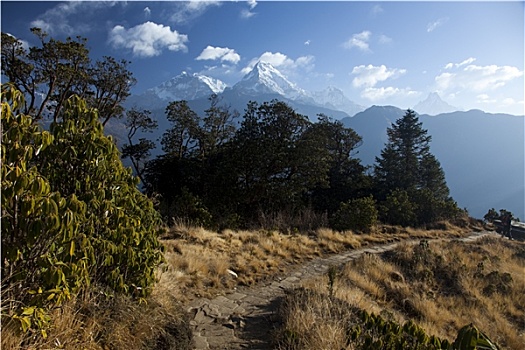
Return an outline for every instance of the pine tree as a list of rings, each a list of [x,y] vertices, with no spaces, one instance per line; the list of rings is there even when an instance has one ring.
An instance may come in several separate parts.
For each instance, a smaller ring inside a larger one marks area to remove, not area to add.
[[[374,168],[374,175],[376,183],[376,189],[380,199],[385,200],[388,208],[388,200],[392,198],[391,193],[402,191],[407,193],[409,200],[413,203],[418,222],[413,224],[423,224],[444,218],[458,212],[456,205],[449,196],[449,190],[445,180],[445,174],[439,162],[430,151],[431,137],[423,127],[414,111],[408,109],[406,114],[387,129],[388,141],[381,153],[381,157],[376,157],[376,164]]]

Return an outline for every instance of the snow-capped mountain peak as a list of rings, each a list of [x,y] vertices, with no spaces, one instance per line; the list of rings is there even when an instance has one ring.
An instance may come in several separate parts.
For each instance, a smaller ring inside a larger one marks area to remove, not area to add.
[[[278,70],[269,63],[263,61],[259,61],[254,66],[251,71],[244,76],[241,81],[234,85],[232,89],[250,95],[265,93],[278,94],[294,100],[306,96],[306,92],[291,82]]]
[[[364,107],[356,104],[346,97],[343,91],[333,86],[328,86],[326,89],[319,91],[312,92],[311,95],[314,101],[321,106],[332,109],[344,111],[350,115],[354,115],[359,112],[364,110]]]
[[[191,100],[216,94],[222,93],[227,86],[223,81],[197,73],[190,74],[184,70],[180,75],[174,77],[158,86],[147,91],[154,94],[163,100]]]
[[[435,115],[443,113],[454,112],[460,109],[449,104],[443,100],[441,98],[437,92],[431,92],[425,100],[421,101],[416,105],[414,106],[414,110],[419,113],[422,114]]]

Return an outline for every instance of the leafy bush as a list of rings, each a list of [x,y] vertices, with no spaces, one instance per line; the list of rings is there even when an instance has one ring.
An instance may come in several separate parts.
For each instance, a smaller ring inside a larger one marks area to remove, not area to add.
[[[154,271],[162,260],[161,246],[157,239],[161,221],[150,200],[137,190],[138,180],[123,166],[114,142],[103,134],[103,129],[95,109],[88,109],[84,101],[75,96],[66,101],[61,122],[51,124],[50,132],[40,131],[30,116],[13,114],[24,104],[22,94],[5,84],[2,88],[2,254],[2,315],[19,321],[22,330],[26,331],[36,322],[37,328],[42,328],[47,320],[45,310],[62,302],[81,289],[93,284],[104,287],[106,291],[141,297],[148,296],[155,280]]]
[[[360,198],[341,203],[339,208],[332,218],[332,227],[337,230],[350,230],[367,231],[377,222],[378,214],[375,201],[370,195],[369,197]]]
[[[417,209],[415,205],[410,199],[407,191],[396,189],[389,194],[381,205],[382,211],[382,221],[395,225],[408,226],[413,225],[417,222],[416,209]]]

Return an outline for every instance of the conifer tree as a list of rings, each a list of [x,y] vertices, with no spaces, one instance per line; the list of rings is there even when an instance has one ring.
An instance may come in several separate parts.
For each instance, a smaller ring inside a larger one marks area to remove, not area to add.
[[[445,174],[439,162],[430,151],[431,137],[423,127],[414,111],[408,109],[406,114],[387,129],[388,141],[381,153],[380,157],[376,157],[376,164],[374,168],[374,174],[377,192],[380,200],[386,200],[385,206],[390,207],[388,200],[395,197],[392,193],[406,192],[417,217],[417,222],[412,224],[423,224],[448,217],[458,212],[457,207],[449,196],[449,190],[445,180]]]

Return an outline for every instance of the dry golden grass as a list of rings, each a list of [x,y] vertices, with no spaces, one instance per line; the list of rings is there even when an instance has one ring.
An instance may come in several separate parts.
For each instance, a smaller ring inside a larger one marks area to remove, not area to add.
[[[304,234],[285,234],[270,230],[239,231],[227,230],[220,232],[214,232],[198,227],[194,227],[177,224],[168,230],[163,240],[166,250],[165,255],[167,263],[165,269],[176,286],[172,292],[179,300],[186,301],[200,297],[212,297],[230,290],[237,285],[253,285],[258,282],[286,272],[289,267],[317,257],[372,245],[381,244],[415,238],[460,237],[470,230],[456,227],[443,223],[441,227],[447,229],[421,230],[388,226],[379,226],[372,229],[370,233],[360,234],[351,231],[341,232],[323,228]],[[234,277],[229,271],[236,273],[239,277]]]
[[[305,295],[302,291],[300,306],[289,301],[284,312],[283,329],[277,339],[286,339],[286,332],[292,332],[296,339],[316,339],[321,328],[309,320],[315,319],[318,324],[334,325],[348,323],[347,315],[341,312],[336,320],[319,309],[320,304],[333,303],[335,299],[345,303],[349,309],[355,308],[378,314],[385,314],[386,318],[401,323],[411,319],[424,328],[427,333],[453,341],[461,327],[473,323],[504,349],[523,349],[525,345],[525,243],[505,240],[498,237],[487,237],[474,243],[450,242],[431,242],[427,248],[423,245],[399,244],[395,251],[376,256],[367,254],[345,265],[337,277],[332,298],[329,298],[328,277],[324,276],[303,282],[303,288],[313,293]],[[309,341],[300,345],[305,349],[342,349],[346,347],[329,343],[316,343],[310,347]],[[294,349],[295,343],[288,339],[282,349]],[[302,317],[298,320],[292,317]]]
[[[139,305],[124,298],[117,298],[110,302],[101,299],[98,294],[87,293],[83,296],[78,296],[53,312],[51,326],[47,340],[37,336],[32,338],[18,336],[14,325],[2,322],[2,349],[79,349],[96,350],[106,348],[117,349],[168,348],[176,339],[165,330],[185,329],[184,315],[180,305],[190,300],[201,297],[211,297],[228,292],[238,285],[252,285],[262,280],[284,274],[294,265],[328,254],[341,252],[370,245],[399,241],[408,238],[435,237],[459,237],[470,230],[452,228],[448,230],[439,229],[428,231],[385,226],[376,227],[369,234],[359,234],[349,231],[340,233],[329,229],[308,230],[309,234],[285,234],[270,230],[238,231],[228,230],[214,232],[198,227],[193,227],[178,223],[167,231],[162,240],[165,247],[165,263],[157,272],[158,281],[147,305]],[[363,280],[363,285],[368,284],[367,293],[357,289],[351,294],[340,288],[336,290],[337,296],[351,301],[360,307],[370,303],[368,293],[380,292],[380,285],[370,280]],[[319,349],[322,338],[329,334],[335,349],[343,333],[337,323],[320,325],[311,341],[311,348]],[[520,310],[517,303],[512,314],[519,318]],[[298,323],[303,317],[297,317]]]
[[[99,293],[88,293],[76,296],[51,312],[51,324],[47,332],[48,336],[44,339],[38,331],[21,335],[16,324],[11,322],[2,322],[1,349],[10,350],[21,349],[34,350],[39,349],[98,350],[113,349],[117,350],[164,349],[190,349],[191,335],[188,320],[179,302],[175,300],[169,291],[172,285],[165,279],[161,279],[147,303],[140,304],[127,298],[120,296],[110,299]]]

